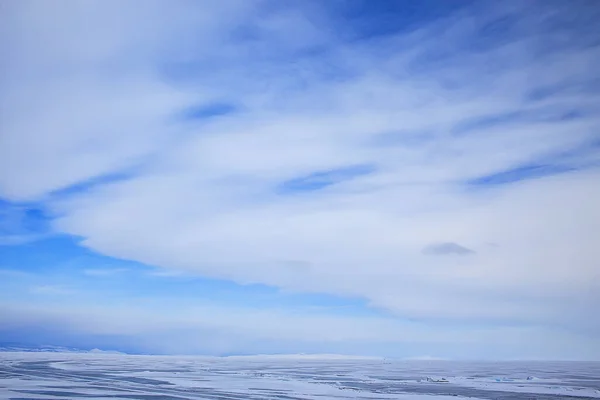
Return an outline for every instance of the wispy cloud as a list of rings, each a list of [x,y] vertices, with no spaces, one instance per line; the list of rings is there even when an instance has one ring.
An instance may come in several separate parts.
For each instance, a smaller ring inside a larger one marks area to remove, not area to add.
[[[6,277],[7,279],[10,278],[24,278],[31,277],[31,274],[26,272],[15,269],[0,269],[0,276]]]
[[[70,295],[75,293],[75,291],[67,287],[59,285],[37,285],[39,286],[34,286],[29,289],[30,293],[34,294],[45,295]]]
[[[45,237],[44,235],[27,234],[29,235],[6,235],[0,236],[0,246],[4,246],[19,245],[34,242],[41,239]]]
[[[82,271],[86,275],[96,277],[108,277],[120,275],[128,271],[128,269],[124,268],[96,268],[92,269],[86,269]]]
[[[590,323],[588,315],[600,306],[597,261],[599,257],[600,148],[598,142],[600,91],[596,62],[600,58],[598,8],[585,1],[477,3],[436,12],[423,11],[423,20],[382,26],[367,7],[355,16],[337,3],[290,2],[275,8],[262,1],[202,3],[156,1],[141,9],[132,3],[111,1],[64,6],[30,2],[9,5],[1,17],[0,47],[8,62],[0,80],[3,129],[0,148],[0,195],[15,204],[38,201],[51,217],[52,230],[81,238],[81,245],[101,254],[156,266],[245,284],[258,283],[300,292],[318,292],[360,299],[398,318],[463,324],[534,325],[598,334],[599,327]],[[301,260],[307,268],[290,268],[285,260]],[[397,22],[408,16],[399,9]]]

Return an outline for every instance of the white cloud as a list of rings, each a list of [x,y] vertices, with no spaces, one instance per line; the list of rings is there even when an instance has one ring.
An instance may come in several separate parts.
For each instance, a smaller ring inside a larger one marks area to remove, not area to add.
[[[4,235],[0,236],[0,246],[9,246],[30,243],[45,237],[44,235],[38,235],[28,234],[26,235]]]
[[[582,149],[598,137],[598,96],[594,91],[572,90],[594,79],[598,47],[576,46],[577,30],[567,31],[565,40],[555,36],[548,20],[568,11],[548,6],[546,20],[534,10],[509,10],[518,21],[519,38],[486,49],[486,42],[469,51],[470,39],[502,10],[469,11],[411,33],[347,44],[297,12],[274,13],[253,24],[259,5],[238,2],[188,9],[188,2],[173,7],[157,1],[141,13],[112,2],[65,10],[59,22],[45,18],[37,3],[28,3],[1,43],[10,56],[7,79],[14,80],[2,98],[6,107],[0,150],[0,195],[13,200],[45,199],[58,215],[56,230],[83,237],[83,244],[103,254],[240,282],[260,282],[289,290],[322,292],[365,298],[373,305],[405,317],[464,321],[555,325],[599,332],[586,315],[598,307],[598,267],[600,171],[583,167],[599,161],[599,151],[589,148],[578,156],[558,158],[555,154]],[[276,190],[283,182],[319,171],[361,164],[376,165],[376,172],[317,191],[285,195]],[[465,181],[540,161],[580,168],[569,173],[489,188],[466,188]],[[183,122],[172,119],[187,107],[223,99],[239,106],[241,111],[212,120]],[[49,193],[93,177],[125,169],[133,174],[129,179],[56,198]],[[455,242],[476,252],[468,257],[426,257],[420,251],[429,244]],[[534,102],[525,100],[532,92],[544,89],[553,93]],[[488,123],[484,120],[512,113],[523,113],[522,117]],[[187,67],[167,80],[160,68]],[[309,54],[316,45],[329,49],[320,58]],[[240,28],[252,29],[257,40],[239,36]],[[109,27],[113,15],[120,15],[116,30]],[[357,332],[355,325],[334,332]],[[576,110],[581,118],[561,118]]]
[[[38,285],[30,288],[29,291],[31,294],[42,295],[59,295],[61,296],[66,295],[70,295],[75,294],[73,290],[64,286],[58,285]]]
[[[126,268],[96,268],[92,269],[86,269],[82,271],[85,275],[97,277],[109,277],[119,275],[123,273],[128,271],[128,269]]]
[[[27,278],[31,276],[31,274],[26,272],[14,269],[6,269],[2,268],[4,269],[0,269],[0,276],[13,279],[12,278],[16,279],[21,278]]]

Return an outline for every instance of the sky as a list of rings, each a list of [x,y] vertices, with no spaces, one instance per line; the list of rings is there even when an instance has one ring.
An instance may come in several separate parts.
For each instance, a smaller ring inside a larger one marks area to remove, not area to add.
[[[54,345],[140,353],[228,355],[237,354],[328,353],[406,358],[600,360],[600,242],[600,7],[597,1],[337,0],[236,0],[202,1],[158,0],[21,1],[0,3],[0,342]]]

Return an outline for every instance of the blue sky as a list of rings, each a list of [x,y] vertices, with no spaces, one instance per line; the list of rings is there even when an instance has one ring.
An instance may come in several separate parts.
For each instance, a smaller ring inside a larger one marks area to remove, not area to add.
[[[21,1],[4,4],[0,21],[0,50],[4,54],[0,90],[0,341],[167,354],[340,353],[408,358],[431,357],[462,359],[600,359],[600,325],[593,317],[600,305],[600,210],[600,79],[596,64],[600,57],[600,8],[592,1],[473,2],[469,1],[148,1],[57,2]]]

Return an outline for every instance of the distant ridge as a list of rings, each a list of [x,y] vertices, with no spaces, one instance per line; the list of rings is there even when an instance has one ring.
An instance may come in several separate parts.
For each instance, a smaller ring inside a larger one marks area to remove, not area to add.
[[[340,354],[308,354],[300,353],[298,354],[269,354],[247,355],[233,355],[227,356],[224,358],[237,359],[235,358],[248,359],[252,358],[259,359],[303,359],[316,360],[320,359],[325,360],[383,360],[383,357],[371,356],[346,355]]]
[[[406,357],[401,360],[408,361],[449,361],[449,359],[445,358],[438,357],[426,355],[422,356],[420,356]]]
[[[0,343],[0,352],[35,352],[58,353],[81,353],[104,354],[127,354],[117,351],[109,351],[101,350],[96,348],[88,350],[78,348],[50,345],[33,345],[9,342]]]

